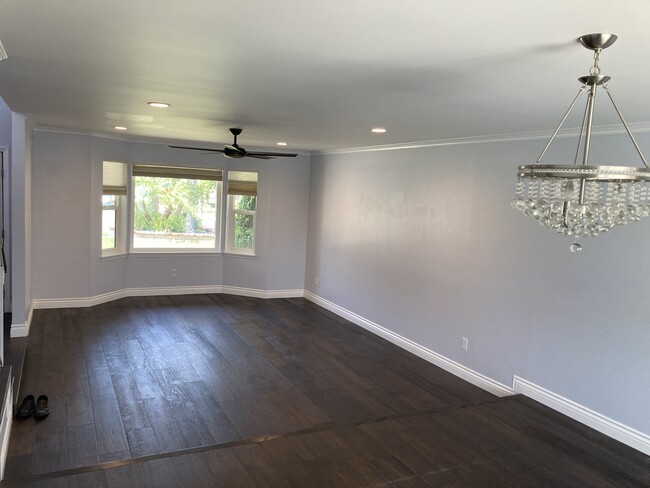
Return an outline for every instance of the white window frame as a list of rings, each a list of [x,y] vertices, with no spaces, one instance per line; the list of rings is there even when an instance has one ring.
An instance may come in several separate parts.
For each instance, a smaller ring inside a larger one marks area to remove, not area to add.
[[[132,169],[131,180],[131,186],[132,190],[129,195],[129,210],[130,222],[129,229],[129,253],[134,254],[210,254],[221,253],[221,230],[223,218],[222,211],[223,180],[216,181],[217,185],[215,207],[215,242],[214,247],[206,248],[146,248],[134,246],[135,218],[135,177]],[[222,176],[226,171],[216,168],[200,168],[180,166],[162,165],[151,163],[134,163],[133,167],[165,168],[173,172],[175,170],[183,171],[187,170],[206,171],[221,171]],[[153,176],[146,176],[164,178],[165,176]]]
[[[250,256],[255,256],[256,252],[257,230],[256,232],[257,218],[257,211],[259,203],[259,195],[257,191],[257,181],[259,178],[259,173],[256,171],[228,171],[228,182],[229,186],[227,198],[225,253],[232,254]],[[255,210],[239,210],[234,208],[234,198],[241,193],[231,193],[231,175],[235,173],[253,173],[256,175],[255,188]],[[235,218],[237,214],[252,215],[253,219],[253,230],[252,249],[242,248],[235,247]]]
[[[100,241],[101,257],[106,257],[117,256],[126,254],[126,240],[127,202],[127,186],[128,164],[123,162],[104,161],[102,164],[103,183],[102,188],[102,196],[107,195],[113,195],[115,198],[115,205],[111,207],[107,207],[101,201],[100,236]],[[103,231],[103,211],[108,208],[115,208],[115,246],[111,248],[102,248],[101,238]],[[123,165],[123,181],[106,181],[105,165],[113,165],[113,169],[119,165]],[[111,188],[116,192],[111,194]]]

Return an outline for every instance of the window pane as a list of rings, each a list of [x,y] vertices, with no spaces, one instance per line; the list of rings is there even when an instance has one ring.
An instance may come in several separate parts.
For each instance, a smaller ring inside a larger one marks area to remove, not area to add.
[[[102,195],[102,205],[105,207],[115,207],[116,203],[116,195]]]
[[[216,247],[216,208],[218,181],[184,179],[180,178],[134,177],[134,223],[133,244],[134,248],[149,249],[207,249]]]
[[[253,245],[254,215],[245,213],[238,213],[236,212],[234,216],[235,225],[234,248],[253,250]]]
[[[233,195],[233,205],[235,210],[256,210],[256,196],[242,195]]]
[[[101,249],[111,249],[116,247],[116,212],[115,207],[111,209],[102,209],[102,245]]]

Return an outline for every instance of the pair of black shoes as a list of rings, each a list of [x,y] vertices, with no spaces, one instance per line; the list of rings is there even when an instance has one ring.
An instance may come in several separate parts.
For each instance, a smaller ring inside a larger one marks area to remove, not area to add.
[[[28,395],[23,400],[16,414],[16,418],[20,420],[27,419],[33,415],[35,419],[43,419],[49,415],[50,411],[48,404],[48,397],[44,395],[40,395],[36,401],[33,395]]]

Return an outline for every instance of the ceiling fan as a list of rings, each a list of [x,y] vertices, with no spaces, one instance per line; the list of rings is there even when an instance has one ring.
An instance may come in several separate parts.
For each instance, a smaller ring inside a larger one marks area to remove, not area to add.
[[[194,150],[208,152],[212,152],[223,153],[225,157],[233,159],[238,159],[246,157],[261,159],[271,159],[277,157],[296,157],[297,153],[265,152],[248,151],[237,144],[237,137],[241,134],[243,129],[239,128],[230,128],[229,130],[234,137],[234,141],[232,145],[227,145],[222,149],[205,148],[181,146],[170,145],[171,148]]]

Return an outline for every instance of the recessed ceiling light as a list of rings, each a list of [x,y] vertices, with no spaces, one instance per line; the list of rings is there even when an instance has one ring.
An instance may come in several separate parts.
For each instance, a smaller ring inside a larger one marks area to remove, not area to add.
[[[279,146],[287,146],[287,143],[285,142],[277,142],[276,144]]]
[[[376,127],[371,129],[371,132],[376,133],[384,133],[388,131],[384,128]]]
[[[127,127],[121,126],[115,126],[114,129],[123,131],[127,130]]]
[[[149,106],[157,108],[166,108],[170,107],[170,104],[165,102],[155,101],[152,101],[148,102],[148,104]]]

